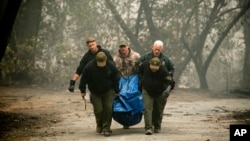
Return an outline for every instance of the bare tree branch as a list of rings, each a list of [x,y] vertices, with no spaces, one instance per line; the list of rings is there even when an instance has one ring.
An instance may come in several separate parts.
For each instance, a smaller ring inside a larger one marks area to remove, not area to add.
[[[141,0],[141,3],[144,10],[145,15],[149,30],[150,34],[150,38],[154,41],[154,40],[161,39],[161,37],[158,31],[158,30],[155,25],[152,18],[153,17],[152,12],[152,10],[149,6],[148,0]]]
[[[125,23],[124,21],[119,14],[116,9],[116,8],[110,0],[105,0],[106,2],[107,9],[108,7],[111,11],[115,19],[123,30],[134,46],[139,50],[141,49],[140,43],[138,41],[136,37],[128,27]]]
[[[225,30],[220,37],[214,46],[206,61],[204,65],[205,70],[207,71],[207,69],[209,66],[210,62],[211,62],[213,57],[217,51],[222,42],[232,28],[237,22],[246,12],[250,6],[250,2],[249,0],[247,4],[246,2],[246,4],[238,14],[226,28]]]

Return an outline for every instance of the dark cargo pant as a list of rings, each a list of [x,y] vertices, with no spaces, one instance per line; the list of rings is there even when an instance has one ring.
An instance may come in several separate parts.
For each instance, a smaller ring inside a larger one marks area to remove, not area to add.
[[[144,88],[143,90],[142,88],[142,94],[144,105],[144,114],[145,130],[151,129],[152,130],[153,125],[154,127],[154,129],[161,129],[161,125],[163,116],[163,112],[167,101],[167,98],[164,99],[162,96],[156,97],[151,97]]]
[[[92,103],[97,126],[103,129],[101,130],[103,131],[110,131],[111,121],[112,123],[112,109],[114,97],[114,91],[110,89],[108,92],[104,93],[95,94],[93,93],[90,94],[90,102]]]

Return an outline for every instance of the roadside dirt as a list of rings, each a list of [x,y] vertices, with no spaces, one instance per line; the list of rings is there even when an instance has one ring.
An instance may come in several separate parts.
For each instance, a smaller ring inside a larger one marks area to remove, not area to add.
[[[6,87],[0,86],[0,141],[38,141],[42,140],[49,141],[53,141],[92,140],[97,141],[101,140],[120,141],[169,141],[229,141],[229,125],[238,123],[246,124],[250,124],[250,95],[233,93],[214,92],[191,90],[175,90],[170,96],[166,107],[165,108],[162,126],[162,132],[148,136],[144,134],[144,120],[129,129],[122,129],[122,125],[113,120],[111,128],[113,132],[109,138],[95,132],[95,121],[91,105],[87,98],[87,109],[84,111],[84,103],[80,96],[80,92],[70,93],[66,90],[53,90],[35,87],[27,88],[22,88]]]

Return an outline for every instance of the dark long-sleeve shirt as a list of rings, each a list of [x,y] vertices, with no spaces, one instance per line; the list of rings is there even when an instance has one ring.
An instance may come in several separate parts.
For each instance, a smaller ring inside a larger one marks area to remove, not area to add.
[[[102,47],[98,45],[97,48],[98,46],[98,51],[95,53],[93,53],[89,51],[85,53],[81,60],[79,65],[76,70],[76,74],[81,75],[84,68],[87,64],[89,62],[94,59],[97,53],[101,51],[105,53],[108,59],[108,60],[112,60],[113,62],[113,59],[109,52],[110,51],[104,50],[106,49],[100,48]]]
[[[149,95],[153,97],[157,97],[161,95],[162,95],[163,91],[167,88],[168,83],[167,76],[169,75],[168,71],[165,66],[161,65],[158,71],[154,72],[152,72],[150,68],[150,64],[148,60],[140,65],[138,73],[140,78],[142,87],[146,90]]]
[[[88,89],[93,93],[97,94],[101,94],[106,92],[111,89],[113,89],[118,95],[119,91],[119,72],[118,70],[112,61],[109,60],[108,59],[105,67],[98,67],[96,63],[96,60],[94,59],[87,64],[83,71],[79,86],[81,93],[86,93],[86,86],[88,83]]]

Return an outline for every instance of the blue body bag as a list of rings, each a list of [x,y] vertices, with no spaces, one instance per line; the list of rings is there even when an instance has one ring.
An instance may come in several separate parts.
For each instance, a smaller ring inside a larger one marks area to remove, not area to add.
[[[136,124],[140,122],[142,118],[144,107],[142,99],[142,95],[138,88],[138,75],[131,75],[129,76],[120,78],[119,83],[120,95],[114,99],[113,106],[113,119],[124,126],[131,126]]]

